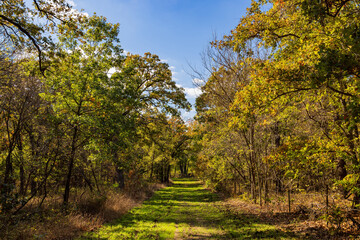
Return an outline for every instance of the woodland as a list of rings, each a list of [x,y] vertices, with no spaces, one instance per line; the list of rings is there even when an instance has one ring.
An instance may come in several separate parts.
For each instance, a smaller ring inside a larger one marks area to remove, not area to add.
[[[202,55],[205,72],[194,69],[194,76],[201,80],[195,82],[202,91],[195,104],[196,114],[194,120],[185,122],[181,117],[180,110],[190,110],[191,106],[185,96],[184,90],[174,82],[169,65],[152,52],[140,55],[123,52],[119,37],[119,24],[109,23],[105,16],[89,15],[75,9],[65,0],[1,0],[0,6],[0,239],[74,239],[82,233],[96,229],[106,222],[119,218],[126,212],[152,195],[154,191],[171,185],[174,177],[194,177],[227,202],[225,211],[255,212],[255,216],[295,222],[304,220],[317,234],[306,236],[318,239],[354,239],[360,231],[360,72],[360,0],[253,0],[245,15],[228,35],[212,41]],[[287,231],[297,230],[288,226]]]

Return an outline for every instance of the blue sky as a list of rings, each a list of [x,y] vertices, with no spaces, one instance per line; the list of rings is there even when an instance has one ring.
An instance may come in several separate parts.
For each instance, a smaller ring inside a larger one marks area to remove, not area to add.
[[[250,6],[251,0],[100,0],[73,0],[76,9],[82,9],[91,15],[95,12],[99,15],[105,16],[109,22],[116,23],[120,23],[120,39],[123,49],[131,53],[140,54],[147,52],[155,54],[168,63],[173,73],[173,79],[186,90],[188,100],[194,105],[196,95],[199,94],[199,90],[194,86],[192,77],[188,74],[191,70],[188,64],[201,69],[201,59],[200,54],[209,44],[215,34],[220,37],[234,29],[242,16],[246,14],[246,8]],[[194,110],[189,113],[183,113],[183,118],[189,118],[194,117]]]

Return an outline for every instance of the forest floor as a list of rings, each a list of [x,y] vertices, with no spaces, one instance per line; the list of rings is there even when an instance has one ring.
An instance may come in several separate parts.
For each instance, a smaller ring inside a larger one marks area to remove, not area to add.
[[[255,215],[239,212],[235,213],[229,209],[230,203],[222,201],[217,194],[211,192],[203,188],[201,182],[193,179],[175,179],[172,186],[162,189],[156,192],[153,197],[147,200],[140,206],[135,208],[118,220],[106,225],[94,232],[89,233],[81,237],[80,239],[167,239],[304,239],[301,236],[262,219]]]

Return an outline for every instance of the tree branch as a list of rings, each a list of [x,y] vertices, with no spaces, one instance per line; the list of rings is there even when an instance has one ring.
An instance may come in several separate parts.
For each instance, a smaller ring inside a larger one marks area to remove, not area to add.
[[[6,21],[10,23],[16,27],[24,34],[30,39],[36,49],[37,49],[39,62],[39,63],[40,70],[43,74],[44,70],[42,67],[42,52],[40,47],[35,38],[19,23],[14,20],[9,18],[5,16],[0,14],[0,18],[1,18]]]

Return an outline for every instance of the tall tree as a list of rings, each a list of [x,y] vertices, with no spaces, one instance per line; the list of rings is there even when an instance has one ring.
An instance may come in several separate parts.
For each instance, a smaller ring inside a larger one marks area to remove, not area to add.
[[[63,121],[64,127],[64,133],[67,137],[69,142],[68,167],[65,180],[64,205],[68,204],[73,169],[78,153],[78,149],[83,147],[89,140],[93,136],[92,131],[97,128],[94,124],[94,118],[99,115],[103,115],[101,102],[105,99],[103,92],[97,89],[101,89],[101,85],[108,83],[108,71],[115,63],[121,59],[121,49],[118,44],[118,25],[107,23],[104,17],[92,16],[94,17],[84,19],[81,23],[81,29],[85,29],[85,33],[80,37],[75,33],[67,31],[69,27],[67,23],[60,27],[59,44],[57,48],[59,51],[49,53],[53,60],[46,77],[47,92],[42,95],[51,102],[55,113],[58,118]]]

